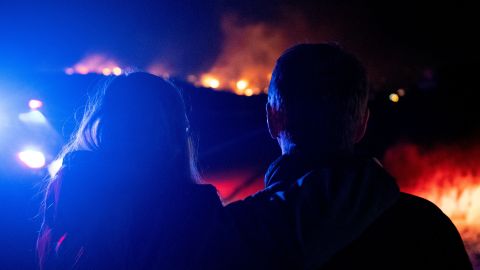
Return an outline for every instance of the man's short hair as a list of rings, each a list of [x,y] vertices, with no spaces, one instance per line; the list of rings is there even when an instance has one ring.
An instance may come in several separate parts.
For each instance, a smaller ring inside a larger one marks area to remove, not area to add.
[[[268,93],[268,102],[273,108],[284,112],[285,118],[285,131],[292,141],[298,145],[303,144],[309,145],[315,143],[337,148],[349,147],[353,145],[353,132],[366,111],[368,96],[367,76],[365,69],[356,57],[334,44],[299,44],[285,51],[277,61],[273,71]]]

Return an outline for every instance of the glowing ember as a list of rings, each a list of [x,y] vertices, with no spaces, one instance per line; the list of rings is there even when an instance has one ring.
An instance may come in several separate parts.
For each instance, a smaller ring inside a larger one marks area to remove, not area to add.
[[[245,93],[246,96],[252,96],[254,93],[252,89],[248,88],[249,89],[246,89],[244,93]]]
[[[105,68],[102,70],[102,74],[106,76],[109,76],[112,72],[110,68]]]
[[[211,88],[216,89],[220,87],[220,81],[216,78],[209,75],[203,75],[201,79],[201,84],[202,86]]]
[[[480,268],[480,261],[474,261],[480,257],[480,146],[464,148],[454,147],[443,147],[423,153],[419,147],[412,145],[399,145],[388,150],[384,159],[385,166],[397,179],[401,187],[405,191],[427,199],[436,204],[451,219],[458,229],[473,262]]]
[[[239,80],[236,84],[236,88],[239,90],[245,90],[247,88],[248,84],[249,83],[245,80]]]
[[[395,103],[397,103],[399,100],[399,95],[395,93],[393,93],[389,95],[390,102],[391,101]]]
[[[118,76],[122,74],[122,69],[119,67],[115,67],[112,69],[112,73],[116,76]]]
[[[84,75],[89,73],[89,71],[88,67],[81,65],[77,65],[75,69],[77,73]]]

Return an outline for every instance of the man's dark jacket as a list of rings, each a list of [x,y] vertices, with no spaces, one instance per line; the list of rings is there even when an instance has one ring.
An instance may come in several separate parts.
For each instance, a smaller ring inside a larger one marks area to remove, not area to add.
[[[392,207],[387,210],[355,241],[332,258],[324,269],[332,270],[337,269],[439,269],[473,269],[460,236],[457,230],[448,217],[434,204],[424,199],[405,193],[401,193],[399,198]]]
[[[231,204],[225,209],[233,218],[250,252],[251,269],[471,269],[471,265],[458,232],[449,219],[433,204],[423,199],[400,192],[394,180],[377,161],[371,158],[349,157],[329,159],[321,159],[294,154],[282,156],[271,165],[265,177],[266,189],[242,201]]]

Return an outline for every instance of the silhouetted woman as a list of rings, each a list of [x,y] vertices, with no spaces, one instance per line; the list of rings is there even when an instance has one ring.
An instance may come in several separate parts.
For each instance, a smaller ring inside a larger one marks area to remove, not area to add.
[[[218,239],[214,238],[222,206],[214,187],[196,184],[188,130],[188,123],[182,98],[177,88],[163,79],[146,73],[134,73],[111,79],[88,105],[78,130],[63,152],[63,166],[54,178],[50,179],[45,198],[44,219],[37,245],[40,266],[44,269],[209,269],[214,268],[215,259],[205,255],[214,251]]]

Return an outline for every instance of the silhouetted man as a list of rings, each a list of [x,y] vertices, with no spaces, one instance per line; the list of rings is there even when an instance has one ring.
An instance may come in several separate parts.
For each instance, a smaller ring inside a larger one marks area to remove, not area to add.
[[[282,156],[272,163],[265,177],[265,189],[243,201],[230,204],[227,209],[236,219],[246,246],[256,256],[254,268],[273,269],[471,269],[471,265],[458,232],[449,219],[433,204],[423,199],[400,192],[394,180],[375,159],[355,155],[353,147],[364,136],[369,116],[367,106],[368,92],[366,72],[357,59],[337,46],[328,44],[302,44],[287,50],[277,61],[270,84],[266,109],[269,131],[282,150]]]

